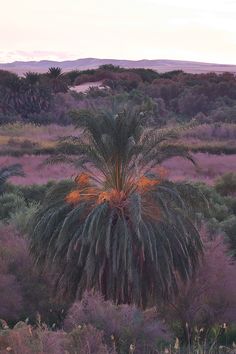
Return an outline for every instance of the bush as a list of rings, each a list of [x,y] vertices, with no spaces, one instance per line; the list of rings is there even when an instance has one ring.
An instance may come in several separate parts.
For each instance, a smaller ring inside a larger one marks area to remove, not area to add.
[[[232,211],[233,214],[236,215],[236,197],[226,197],[225,199],[227,204]]]
[[[176,334],[186,341],[194,335],[194,328],[202,329],[202,336],[206,336],[210,328],[216,324],[220,325],[224,323],[232,324],[236,322],[236,280],[234,276],[236,272],[236,264],[228,254],[228,250],[221,235],[212,239],[204,232],[203,234],[204,248],[205,249],[202,263],[193,279],[188,282],[187,285],[183,285],[177,298],[162,308],[163,315],[167,318],[170,323],[179,323],[179,333]]]
[[[51,112],[46,112],[42,111],[39,113],[29,113],[27,116],[27,120],[25,121],[29,122],[42,125],[46,125],[48,124],[55,123],[55,117],[53,113]]]
[[[25,251],[25,245],[24,240],[20,239],[20,238],[13,228],[6,227],[1,227],[0,232],[0,317],[9,320],[14,320],[18,319],[23,309],[23,301],[22,290],[20,284],[17,279],[16,275],[14,271],[20,264]]]
[[[85,326],[81,326],[77,327],[68,335],[69,339],[69,343],[68,347],[69,353],[90,354],[111,354],[116,353],[116,351],[108,348],[106,344],[104,344],[103,332],[98,330],[90,325]]]
[[[59,331],[55,332],[51,331],[44,325],[39,325],[35,328],[23,322],[18,322],[12,330],[8,329],[0,331],[0,353],[8,353],[8,352],[16,354],[64,354],[67,346],[66,333]]]
[[[236,193],[236,173],[231,172],[223,175],[222,177],[218,178],[215,184],[215,187],[216,191],[222,195],[231,195]]]
[[[233,252],[233,253],[236,258],[236,216],[235,215],[228,217],[226,220],[222,221],[220,225],[222,230],[226,233],[229,242],[230,248]]]
[[[4,114],[0,112],[0,126],[2,125],[9,124],[21,121],[21,116],[14,113],[15,114],[10,114],[9,112],[6,114]]]
[[[60,319],[56,314],[61,310],[59,304],[56,306],[50,298],[50,281],[37,273],[33,266],[33,263],[28,252],[27,240],[20,235],[12,225],[5,226],[0,226],[0,317],[8,321],[14,321],[27,318],[28,317],[33,321],[37,312],[40,312],[45,319],[49,322],[52,321],[59,325]]]
[[[39,204],[35,203],[31,203],[28,205],[21,209],[19,209],[13,213],[10,214],[10,220],[11,224],[15,226],[15,227],[20,233],[25,234],[27,233],[29,228],[29,224],[32,219],[33,216],[37,210],[39,206]]]
[[[17,210],[25,208],[26,206],[24,198],[22,196],[12,193],[4,193],[4,194],[0,196],[0,220],[5,220],[10,218],[11,214],[16,212]]]
[[[0,318],[6,319],[10,321],[13,321],[18,320],[22,312],[23,306],[23,301],[21,289],[20,285],[15,276],[10,274],[2,274],[0,269]],[[0,261],[1,263],[1,258]]]
[[[68,313],[64,325],[66,330],[71,330],[79,325],[81,326],[90,324],[99,330],[103,330],[105,340],[108,345],[114,344],[116,349],[120,353],[128,353],[131,344],[135,344],[135,353],[142,353],[146,350],[157,350],[159,342],[168,339],[168,336],[165,327],[155,316],[149,318],[142,312],[135,307],[126,305],[116,306],[110,302],[105,300],[98,294],[93,295],[90,293],[86,293],[81,302],[77,302],[73,304]]]
[[[6,193],[11,193],[16,194],[24,198],[27,205],[31,204],[32,203],[41,203],[43,200],[47,191],[51,188],[54,183],[54,182],[51,181],[47,183],[42,185],[37,184],[29,185],[15,185],[8,183],[5,184],[5,189]]]
[[[103,342],[103,333],[94,328],[90,325],[74,329],[70,334],[63,331],[53,331],[47,328],[45,324],[38,323],[38,325],[34,327],[23,322],[19,322],[11,329],[0,330],[0,353],[7,353],[9,352],[17,354],[66,354],[64,353],[73,354],[116,354],[116,351],[111,348],[108,348]]]

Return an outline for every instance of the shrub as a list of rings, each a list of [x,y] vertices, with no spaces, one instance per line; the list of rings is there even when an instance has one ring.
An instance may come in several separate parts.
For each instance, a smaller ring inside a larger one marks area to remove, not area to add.
[[[236,216],[234,215],[231,216],[226,219],[227,220],[222,221],[220,225],[222,230],[226,233],[229,242],[230,248],[233,252],[233,253],[236,258]]]
[[[20,147],[23,149],[30,150],[36,148],[34,147],[38,147],[38,144],[28,139],[25,139],[25,140],[21,142]]]
[[[40,203],[44,199],[45,195],[48,190],[55,183],[51,181],[49,183],[43,184],[22,185],[15,185],[8,183],[5,185],[5,189],[6,193],[11,193],[16,194],[24,198],[27,205],[31,204],[32,203]]]
[[[180,326],[178,335],[185,339],[186,341],[194,335],[194,327],[200,329],[201,327],[204,335],[206,335],[211,326],[216,324],[231,323],[235,323],[236,319],[236,280],[234,276],[236,269],[236,264],[228,254],[228,250],[221,235],[212,239],[204,233],[203,235],[204,243],[204,254],[201,266],[199,268],[195,278],[188,282],[187,286],[183,285],[178,296],[174,302],[171,302],[162,308],[163,313],[170,323],[178,322]]]
[[[0,219],[3,220],[10,218],[10,215],[20,209],[24,208],[26,205],[24,200],[22,196],[12,193],[4,193],[4,194],[0,196]]]
[[[33,216],[38,209],[39,208],[39,204],[35,203],[30,203],[29,205],[17,210],[13,213],[10,214],[11,224],[14,225],[17,230],[23,234],[26,234],[28,230],[30,221],[31,221]]]
[[[103,333],[94,328],[90,325],[74,329],[70,334],[63,331],[50,331],[45,324],[38,323],[38,325],[34,327],[23,322],[20,322],[15,325],[13,329],[6,329],[2,331],[0,329],[0,353],[7,353],[9,352],[17,354],[62,354],[66,353],[71,354],[116,354],[116,351],[109,348],[103,342]]]
[[[203,113],[207,113],[208,103],[207,97],[203,94],[198,94],[192,91],[188,90],[186,90],[180,98],[179,97],[178,104],[179,112],[185,114],[189,116],[193,116],[200,112]]]
[[[215,184],[215,188],[219,194],[220,193],[222,195],[231,195],[236,193],[236,173],[231,172],[223,175],[222,177],[218,178]]]
[[[0,353],[6,353],[8,352],[16,354],[64,354],[67,345],[66,333],[60,331],[54,332],[48,330],[46,326],[40,325],[35,328],[23,322],[18,322],[12,330],[8,329],[0,332]]]
[[[72,330],[72,332],[68,334],[69,339],[69,343],[68,347],[69,353],[92,354],[111,354],[117,352],[114,350],[108,349],[107,345],[103,341],[103,332],[98,330],[90,325],[85,326],[80,326]]]
[[[216,123],[214,124],[204,124],[198,125],[187,130],[184,135],[185,137],[196,138],[202,140],[211,140],[215,139],[220,140],[234,140],[236,137],[236,124]],[[202,123],[206,123],[207,119],[207,117],[200,113],[194,117],[195,121]],[[202,118],[199,116],[203,115]]]
[[[0,270],[0,318],[6,319],[12,321],[19,319],[20,316],[22,312],[23,306],[23,301],[21,289],[20,285],[15,276],[10,274],[1,274],[1,267]],[[0,263],[1,261],[1,255],[0,257]]]
[[[28,252],[27,240],[20,235],[12,225],[4,226],[0,226],[0,318],[3,318],[8,321],[14,321],[28,317],[33,321],[38,310],[49,322],[55,314],[56,308],[50,297],[50,287],[49,282],[44,276],[40,276],[35,270]],[[53,322],[60,322],[60,318],[53,318]],[[49,311],[53,308],[53,312]],[[59,303],[57,307],[60,308]]]
[[[46,112],[42,111],[39,113],[33,113],[33,112],[28,114],[27,116],[27,120],[25,121],[37,124],[47,125],[48,124],[55,123],[55,117],[53,113],[51,112]]]
[[[17,114],[13,113],[14,114],[10,114],[9,111],[7,114],[3,114],[0,110],[0,125],[12,123],[19,121],[21,121],[21,116]]]
[[[9,320],[16,320],[20,315],[23,309],[23,301],[22,290],[19,282],[14,271],[20,264],[25,250],[25,245],[23,240],[19,238],[13,229],[5,226],[0,228],[0,317]]]
[[[227,204],[230,208],[235,216],[236,214],[236,197],[226,197],[225,199]]]
[[[112,344],[112,340],[118,352],[124,353],[128,353],[129,351],[130,344],[135,344],[135,353],[143,353],[145,348],[151,350],[157,349],[158,345],[161,340],[166,340],[168,337],[165,327],[161,322],[154,317],[150,319],[145,316],[145,313],[133,306],[125,305],[116,306],[109,301],[105,301],[99,294],[86,293],[85,294],[81,302],[75,302],[70,309],[64,322],[65,329],[70,330],[79,325],[83,326],[89,324],[104,332],[104,337],[107,344]]]

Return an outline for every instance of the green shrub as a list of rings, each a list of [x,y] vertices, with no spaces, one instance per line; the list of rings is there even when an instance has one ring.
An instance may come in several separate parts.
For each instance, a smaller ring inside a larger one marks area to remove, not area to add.
[[[230,209],[231,209],[232,213],[236,215],[236,198],[234,197],[226,197],[225,199],[226,203]]]
[[[222,195],[228,195],[236,193],[236,173],[231,172],[223,175],[222,177],[218,178],[215,184],[215,187],[216,191]]]
[[[27,206],[23,197],[17,194],[11,193],[4,193],[4,194],[0,196],[0,220],[2,220],[9,219],[12,213],[15,213],[17,210],[22,209],[23,209]]]
[[[230,325],[223,334],[219,337],[219,341],[217,342],[221,345],[226,346],[232,345],[235,342],[236,338],[236,325]]]
[[[220,225],[221,229],[225,232],[228,238],[230,245],[231,248],[235,256],[236,256],[236,217],[235,215],[231,215],[225,220],[220,223]]]
[[[5,186],[5,191],[8,193],[13,193],[22,196],[25,200],[27,204],[34,203],[34,202],[39,203],[44,199],[45,195],[48,190],[53,184],[54,182],[51,181],[47,183],[42,185],[37,184],[21,186],[19,185],[15,185],[8,183]]]
[[[29,204],[29,205],[24,207],[17,210],[13,213],[10,213],[11,224],[13,224],[18,231],[23,234],[26,234],[28,230],[29,224],[30,221],[37,210],[40,204],[33,202]]]
[[[236,256],[236,198],[227,196],[227,197],[223,196],[216,191],[216,189],[206,185],[202,183],[196,183],[205,197],[208,201],[209,205],[209,213],[203,212],[200,216],[200,220],[204,221],[208,231],[213,234],[224,232],[226,236],[226,239],[229,243],[232,251]]]

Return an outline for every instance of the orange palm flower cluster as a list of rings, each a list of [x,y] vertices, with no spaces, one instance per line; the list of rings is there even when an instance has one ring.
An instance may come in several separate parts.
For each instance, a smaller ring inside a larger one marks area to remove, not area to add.
[[[121,190],[115,189],[108,190],[106,191],[90,186],[89,182],[90,178],[88,174],[84,173],[79,174],[81,175],[76,176],[75,181],[78,185],[78,188],[72,191],[65,197],[65,201],[70,204],[75,204],[83,200],[94,200],[95,203],[100,204],[105,202],[109,202],[114,206],[121,207],[127,198],[127,193]],[[151,179],[143,175],[136,183],[134,181],[134,187],[141,193],[147,192],[160,183],[160,180],[156,179]]]
[[[90,178],[88,174],[84,172],[82,172],[82,173],[76,176],[75,178],[75,182],[81,186],[83,186],[88,185]]]
[[[98,196],[97,203],[100,204],[102,203],[110,200],[110,193],[108,192],[103,192],[105,191],[101,192],[98,194]]]
[[[98,204],[100,204],[107,201],[111,202],[113,204],[118,205],[125,201],[126,199],[126,195],[123,191],[119,191],[115,189],[110,190],[112,191],[107,191],[99,193],[97,201]]]
[[[81,198],[80,192],[77,190],[75,190],[71,192],[66,196],[65,201],[66,199],[66,203],[67,202],[70,204],[76,204]]]
[[[144,192],[149,190],[153,187],[159,184],[160,182],[159,180],[155,179],[149,179],[148,177],[144,176],[143,176],[138,180],[137,185],[138,189],[140,192]]]
[[[86,187],[81,189],[76,189],[72,191],[65,197],[65,201],[71,204],[75,204],[79,202],[80,201],[88,200],[92,200],[96,198],[98,194],[99,193],[97,188],[90,187]]]

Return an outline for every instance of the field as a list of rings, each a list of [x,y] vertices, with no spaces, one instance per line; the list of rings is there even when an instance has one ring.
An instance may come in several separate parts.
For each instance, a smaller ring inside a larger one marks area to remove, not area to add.
[[[65,136],[79,136],[79,131],[76,131],[72,125],[66,126],[61,126],[54,124],[46,126],[14,124],[10,125],[0,126],[0,145],[1,149],[0,164],[5,165],[16,163],[21,163],[26,175],[25,177],[12,177],[11,182],[18,184],[44,184],[51,180],[60,180],[66,178],[71,178],[78,173],[74,168],[65,164],[51,165],[44,166],[43,162],[51,155],[43,154],[32,155],[32,151],[36,146],[38,150],[45,148],[55,148],[58,140]],[[186,180],[197,181],[202,181],[210,185],[212,185],[217,177],[229,172],[234,172],[236,169],[236,154],[225,155],[224,153],[216,154],[197,152],[193,152],[193,156],[196,162],[194,166],[191,162],[178,158],[171,158],[162,165],[166,168],[170,179],[176,181]],[[228,147],[233,148],[236,140],[236,126],[232,125],[223,125],[214,131],[212,127],[208,125],[205,125],[194,128],[190,128],[188,132],[184,132],[184,139],[180,141],[194,150],[201,149],[211,150],[212,146],[216,146],[223,151]],[[18,157],[11,156],[13,151],[23,155]]]
[[[216,155],[205,153],[197,153],[192,155],[197,163],[197,167],[190,162],[180,158],[172,158],[161,165],[167,170],[168,177],[172,180],[175,181],[191,180],[189,181],[201,181],[209,185],[213,185],[216,179],[226,173],[233,172],[236,170],[236,155]],[[16,163],[20,163],[25,171],[26,177],[13,177],[9,180],[13,183],[22,185],[39,184],[43,184],[52,180],[73,179],[79,171],[72,167],[62,163],[57,165],[42,165],[45,160],[50,156],[46,155],[38,156],[32,155],[25,155],[20,157],[4,156],[0,156],[0,165],[8,165]]]

